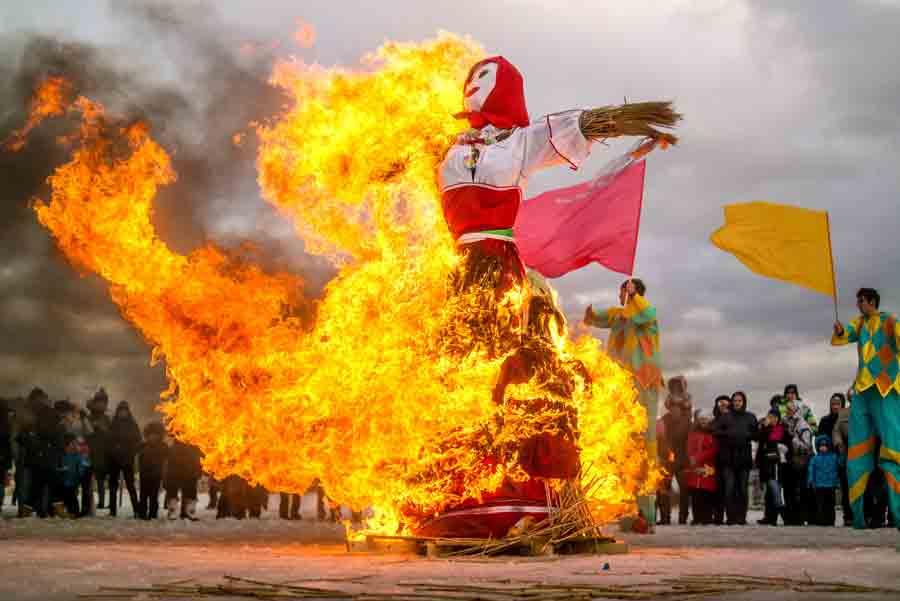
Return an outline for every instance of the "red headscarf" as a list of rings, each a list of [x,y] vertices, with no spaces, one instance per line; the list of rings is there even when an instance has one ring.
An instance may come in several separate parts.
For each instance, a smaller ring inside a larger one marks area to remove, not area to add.
[[[485,100],[480,110],[476,111],[465,111],[454,115],[459,118],[467,118],[472,127],[479,129],[489,124],[501,129],[508,129],[516,126],[525,127],[530,122],[526,106],[524,94],[524,81],[522,75],[511,63],[501,56],[496,56],[482,60],[474,65],[467,76],[465,85],[467,86],[477,71],[488,63],[493,63],[497,65],[496,83],[493,89]]]

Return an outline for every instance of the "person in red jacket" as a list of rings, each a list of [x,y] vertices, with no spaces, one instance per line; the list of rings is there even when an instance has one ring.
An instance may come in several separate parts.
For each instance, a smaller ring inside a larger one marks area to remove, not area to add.
[[[688,464],[685,470],[684,481],[690,493],[693,516],[692,524],[712,524],[714,520],[713,516],[718,490],[716,467],[716,461],[719,448],[718,442],[712,433],[713,416],[701,409],[694,413],[694,427],[688,436],[687,444]]]

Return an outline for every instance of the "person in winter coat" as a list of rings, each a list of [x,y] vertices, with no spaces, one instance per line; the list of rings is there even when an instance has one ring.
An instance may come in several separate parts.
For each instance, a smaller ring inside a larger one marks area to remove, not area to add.
[[[108,443],[108,451],[110,491],[110,499],[109,504],[111,516],[117,516],[117,496],[120,476],[124,479],[134,513],[135,518],[140,518],[140,505],[135,485],[134,461],[142,443],[141,432],[126,401],[121,401],[118,405],[112,421]]]
[[[19,435],[19,442],[25,453],[25,465],[28,475],[28,501],[23,505],[20,515],[27,516],[34,512],[42,519],[50,515],[52,503],[58,490],[57,482],[58,478],[57,469],[61,461],[63,448],[62,433],[57,414],[49,404],[49,398],[41,389],[34,389],[29,396],[29,408],[34,420]]]
[[[300,512],[301,500],[301,495],[294,493],[285,493],[280,493],[279,514],[279,518],[286,520],[300,520],[301,518]]]
[[[662,417],[659,431],[662,437],[658,442],[659,460],[669,476],[666,480],[667,484],[659,490],[661,517],[659,524],[671,524],[671,481],[673,477],[678,483],[680,494],[678,524],[687,524],[690,504],[685,484],[683,471],[687,466],[687,440],[691,426],[692,407],[691,398],[688,392],[686,379],[682,376],[677,376],[670,379],[667,384],[668,394],[665,402],[666,414]]]
[[[221,488],[220,482],[211,475],[207,475],[208,489],[208,500],[207,509],[216,509],[218,504],[218,498]]]
[[[829,413],[822,417],[818,423],[818,434],[827,436],[832,439],[832,443],[834,443],[833,435],[833,431],[838,419],[839,415],[841,409],[846,406],[846,400],[843,393],[837,392],[830,397],[829,404]]]
[[[725,486],[722,466],[720,460],[720,455],[717,451],[716,462],[717,496],[714,507],[714,523],[721,526],[725,520],[725,503],[724,490]],[[731,408],[731,397],[727,395],[719,395],[715,400],[714,406],[712,412],[713,424],[722,416],[730,412]],[[711,424],[711,432],[715,432]]]
[[[97,484],[98,501],[95,509],[106,509],[106,493],[110,470],[109,461],[109,438],[112,425],[112,421],[107,413],[109,402],[108,395],[104,389],[100,388],[87,403],[88,419],[92,428],[92,432],[88,439],[93,476]]]
[[[718,480],[716,472],[718,449],[718,442],[712,433],[713,418],[711,414],[698,409],[694,415],[694,427],[688,436],[687,445],[688,462],[684,472],[685,486],[691,499],[692,516],[692,525],[714,523],[714,515],[718,500]]]
[[[140,518],[147,520],[154,520],[158,518],[159,508],[159,495],[170,448],[164,442],[165,430],[162,424],[158,422],[150,422],[144,429],[144,442],[139,455],[140,491]]]
[[[777,408],[772,408],[760,426],[758,437],[758,445],[756,463],[759,473],[760,481],[765,484],[765,506],[764,517],[757,522],[763,525],[777,525],[778,518],[784,514],[784,498],[781,483],[783,472],[787,467],[788,441],[787,434],[784,426],[781,422],[780,414]]]
[[[230,518],[242,519],[246,518],[253,502],[253,493],[252,488],[247,481],[236,475],[230,475],[221,481],[222,488],[217,509],[217,519]]]
[[[64,450],[58,470],[58,492],[56,496],[61,499],[57,504],[54,512],[57,517],[66,517],[77,518],[83,516],[79,510],[78,493],[83,478],[88,469],[88,459],[83,453],[78,439],[74,434],[66,433],[63,437]]]
[[[13,492],[13,499],[17,507],[19,518],[28,517],[32,511],[31,502],[31,481],[32,475],[28,453],[29,442],[36,426],[36,418],[32,396],[38,389],[34,389],[23,402],[16,415],[13,438],[13,444],[15,456],[15,488]]]
[[[249,517],[259,519],[261,516],[262,512],[268,509],[269,497],[269,492],[265,487],[260,484],[256,484],[255,486],[251,487],[250,496]]]
[[[88,418],[87,412],[82,410],[74,404],[68,403],[68,407],[61,414],[61,424],[65,433],[75,436],[80,451],[83,456],[84,468],[80,485],[81,492],[80,517],[83,517],[94,514],[93,481],[93,473],[90,455],[89,440],[93,433],[93,427]]]
[[[757,433],[758,426],[756,416],[746,410],[747,401],[745,393],[738,391],[731,396],[731,409],[715,420],[713,428],[720,445],[719,461],[724,487],[724,497],[727,519],[726,523],[730,525],[745,525],[749,500],[748,495],[749,472],[753,464],[751,444]]]
[[[170,447],[168,459],[168,468],[165,481],[167,514],[169,519],[179,518],[183,519],[196,520],[196,510],[198,494],[198,483],[202,475],[202,452],[197,447],[175,439]]]
[[[798,388],[796,384],[787,384],[784,389],[784,393],[778,405],[779,410],[783,419],[787,416],[788,404],[793,403],[797,405],[797,410],[809,426],[811,433],[815,436],[817,432],[817,423],[812,409],[800,398]]]
[[[797,403],[792,402],[787,405],[787,415],[783,420],[789,440],[789,464],[783,472],[783,478],[782,482],[785,500],[785,525],[804,525],[807,519],[807,514],[810,503],[806,485],[808,464],[813,452],[813,436],[807,420],[803,418]]]
[[[5,399],[0,400],[0,508],[2,508],[5,498],[5,488],[8,475],[13,465],[12,430],[10,416],[10,409]]]
[[[810,460],[808,469],[807,484],[813,491],[815,502],[815,513],[809,523],[822,526],[835,526],[835,490],[840,484],[838,474],[839,468],[838,457],[833,448],[831,438],[826,435],[819,435],[816,439],[817,455]]]
[[[849,417],[850,411],[849,406],[843,406],[839,412],[833,429],[831,433],[836,453],[838,454],[840,467],[839,476],[841,484],[841,500],[844,526],[852,526],[853,519],[852,506],[850,502],[847,468],[849,431]],[[844,399],[852,399],[852,388]]]

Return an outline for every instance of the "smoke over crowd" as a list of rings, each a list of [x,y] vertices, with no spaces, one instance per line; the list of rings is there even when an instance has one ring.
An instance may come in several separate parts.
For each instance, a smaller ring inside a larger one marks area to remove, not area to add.
[[[249,235],[254,243],[253,260],[267,266],[305,273],[308,291],[317,289],[331,274],[326,264],[305,255],[290,226],[259,199],[254,161],[256,147],[248,125],[276,114],[286,102],[280,90],[267,83],[273,58],[265,45],[231,35],[215,15],[199,6],[149,3],[110,6],[111,14],[131,41],[100,45],[61,36],[22,32],[0,38],[0,140],[7,140],[26,120],[30,96],[47,77],[62,76],[71,84],[71,93],[99,101],[122,122],[140,120],[149,124],[155,137],[171,154],[178,181],[162,190],[157,199],[155,219],[159,235],[174,249],[184,253],[207,241],[245,253],[240,241]],[[66,159],[68,150],[57,138],[75,128],[72,119],[51,119],[32,131],[21,151],[1,151],[0,253],[9,258],[0,272],[1,355],[0,388],[4,396],[22,395],[37,384],[52,394],[81,402],[100,386],[134,402],[138,413],[147,414],[166,383],[162,369],[148,367],[148,346],[119,315],[100,279],[76,273],[62,258],[48,233],[38,225],[30,205],[35,197],[47,198],[46,178]],[[233,224],[258,223],[255,232]]]

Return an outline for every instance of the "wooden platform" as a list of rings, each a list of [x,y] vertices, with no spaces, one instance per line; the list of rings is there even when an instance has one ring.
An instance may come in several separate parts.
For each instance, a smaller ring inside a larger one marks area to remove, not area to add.
[[[610,537],[580,537],[551,544],[547,539],[520,537],[505,543],[501,540],[475,539],[445,539],[405,536],[388,536],[368,535],[365,540],[348,542],[348,550],[354,552],[387,553],[414,553],[434,558],[477,556],[540,556],[585,554],[604,555],[628,553],[628,544]]]

